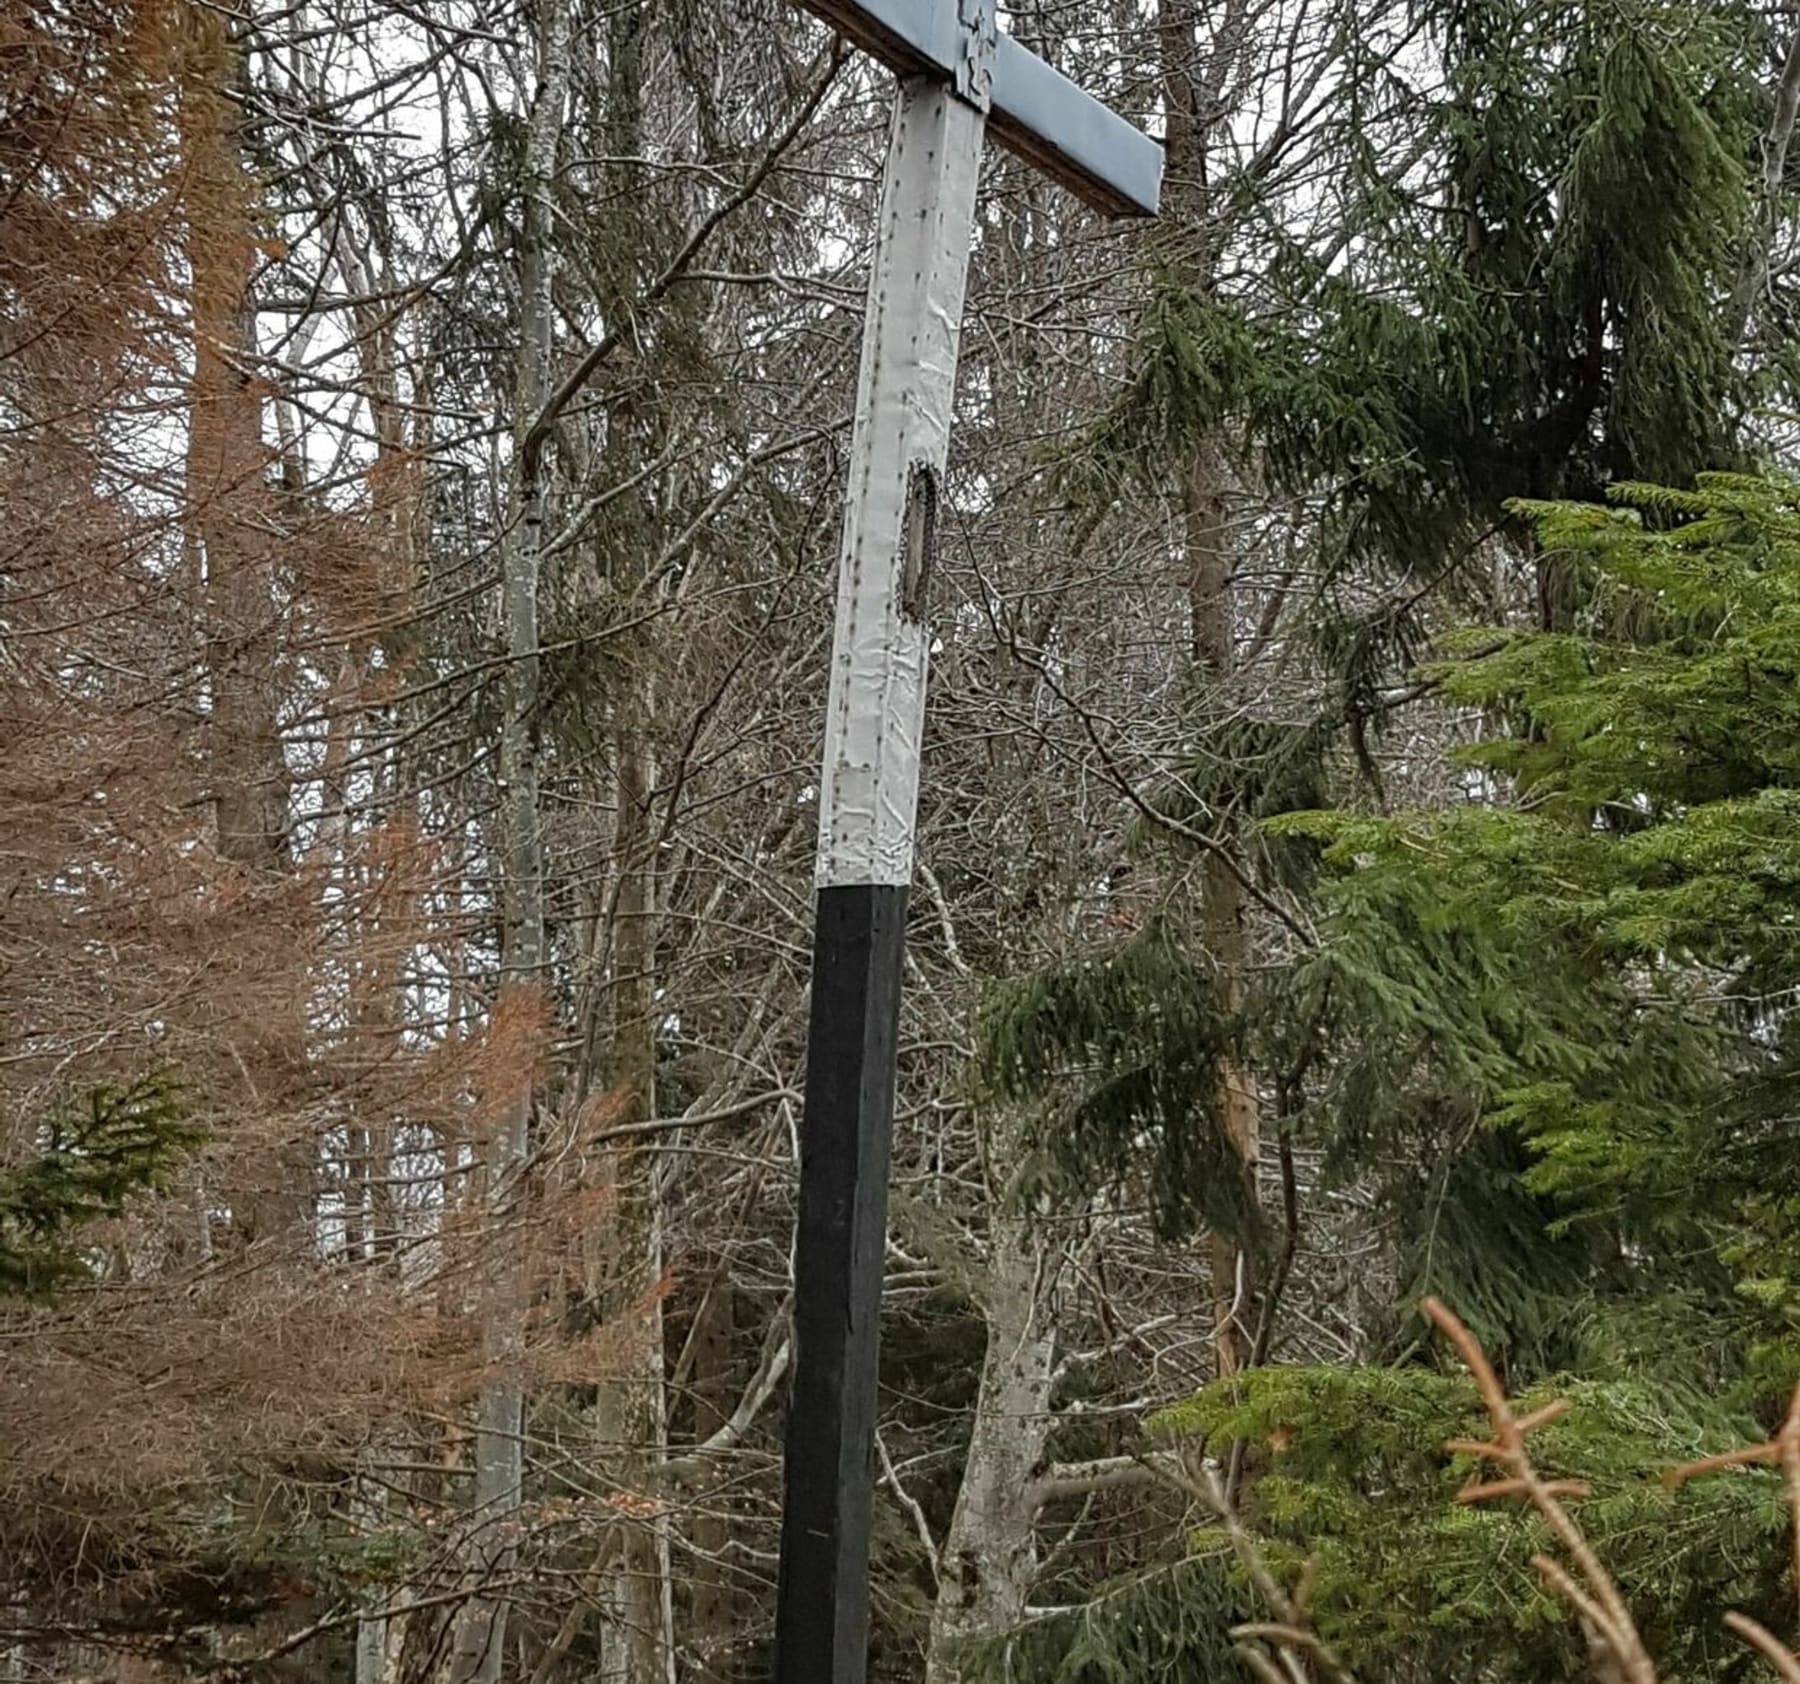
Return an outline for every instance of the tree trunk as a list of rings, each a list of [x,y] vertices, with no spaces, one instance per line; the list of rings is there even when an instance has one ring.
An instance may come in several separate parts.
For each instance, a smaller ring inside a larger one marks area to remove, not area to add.
[[[1199,287],[1211,285],[1211,212],[1206,175],[1205,148],[1223,65],[1203,75],[1193,0],[1161,0],[1158,23],[1166,118],[1165,249],[1179,283]],[[1216,692],[1229,692],[1237,672],[1235,558],[1229,530],[1228,479],[1220,440],[1210,435],[1194,442],[1177,469],[1193,659]],[[1201,912],[1207,950],[1226,1013],[1241,1010],[1249,956],[1244,888],[1230,861],[1210,852],[1201,865]],[[1225,1377],[1241,1370],[1252,1344],[1256,1288],[1250,1252],[1228,1233],[1214,1233],[1210,1243],[1214,1288],[1214,1344],[1217,1372]],[[1240,1169],[1246,1208],[1254,1207],[1260,1140],[1260,1106],[1254,1073],[1226,1054],[1217,1061],[1215,1102],[1221,1128]],[[1220,26],[1221,50],[1229,52],[1232,33],[1228,20]],[[1235,829],[1217,838],[1228,849],[1239,847]]]
[[[506,654],[499,759],[501,790],[501,1003],[532,1026],[547,1012],[547,948],[540,776],[541,737],[539,595],[545,501],[543,453],[526,447],[529,432],[551,389],[554,323],[553,188],[569,80],[569,0],[545,0],[536,12],[538,84],[528,122],[522,177],[520,323],[514,411],[515,465],[508,534],[502,554],[501,623]],[[506,1573],[514,1556],[507,1533],[523,1496],[524,1399],[516,1374],[524,1331],[523,1281],[510,1244],[496,1243],[484,1340],[485,1356],[496,1377],[484,1384],[479,1403],[475,1453],[476,1571],[480,1588]],[[528,1052],[485,1154],[487,1196],[497,1224],[506,1205],[520,1193],[516,1181],[529,1152],[536,1058]],[[498,1684],[504,1651],[507,1598],[498,1592],[477,1595],[459,1631],[453,1675],[461,1684]]]
[[[1194,658],[1216,690],[1229,691],[1236,671],[1234,560],[1228,537],[1224,468],[1215,444],[1208,440],[1195,449],[1183,473],[1182,496]],[[1201,865],[1201,908],[1205,942],[1224,1012],[1233,1018],[1242,1010],[1250,958],[1244,886],[1228,860],[1210,852]],[[1221,1378],[1242,1369],[1253,1340],[1255,1283],[1250,1253],[1232,1235],[1217,1231],[1212,1237],[1215,1361]],[[1255,1074],[1228,1053],[1217,1060],[1215,1105],[1226,1140],[1238,1162],[1244,1208],[1254,1208],[1260,1143],[1260,1106]],[[1234,829],[1220,840],[1235,850],[1239,842]]]
[[[957,1649],[970,1638],[1000,1633],[1021,1623],[1037,1573],[1038,1478],[1046,1458],[1055,1367],[1056,1307],[1043,1249],[1018,1218],[1002,1216],[995,1219],[986,1275],[979,1294],[987,1321],[987,1341],[975,1419],[960,1489],[939,1565],[939,1587],[930,1629],[926,1684],[958,1684]]]
[[[241,79],[241,58],[222,9],[195,12],[189,21],[192,43],[181,99],[180,135],[189,196],[185,251],[190,265],[194,350],[186,492],[189,539],[203,580],[210,690],[209,772],[219,855],[251,873],[272,872],[285,863],[287,792],[277,719],[276,651],[279,614],[273,595],[263,479],[270,459],[261,436],[261,402],[250,373],[256,347],[250,293],[253,254],[250,191],[243,165],[237,110],[230,96]]]
[[[243,59],[225,8],[190,13],[178,122],[188,212],[183,244],[190,271],[194,355],[185,479],[185,550],[204,630],[203,657],[207,679],[206,770],[217,858],[238,880],[230,928],[215,929],[218,957],[206,1002],[208,1038],[219,1051],[224,1084],[250,1078],[265,1101],[291,1089],[302,1069],[307,1029],[302,1005],[287,999],[266,1010],[261,990],[279,970],[273,903],[289,866],[287,770],[278,719],[281,615],[274,591],[267,450],[262,439],[262,400],[250,374],[257,347],[250,291],[253,255],[250,185],[244,168],[237,93],[243,80]],[[305,1147],[286,1140],[244,1140],[242,1171],[229,1191],[234,1226],[245,1241],[278,1239],[290,1246],[306,1241],[313,1165]]]
[[[606,1684],[675,1684],[669,1522],[652,1493],[667,1441],[661,1279],[663,1269],[660,1155],[651,1144],[626,1145],[607,1155],[610,1229],[600,1301],[603,1314],[622,1325],[619,1371],[602,1379],[595,1427],[608,1462],[603,1472],[619,1492],[622,1521],[601,1597],[608,1616],[602,1677]],[[651,778],[645,733],[651,715],[646,640],[641,632],[621,664],[613,730],[618,782],[617,884],[614,942],[614,1080],[624,1123],[647,1120],[655,1114],[656,1010],[655,970],[656,856],[647,813]]]
[[[301,1001],[260,995],[267,977],[280,974],[277,911],[288,867],[288,781],[278,716],[281,615],[275,598],[261,397],[252,377],[257,342],[250,286],[253,269],[252,203],[236,96],[244,85],[244,57],[233,27],[242,10],[226,6],[187,15],[177,129],[186,192],[183,249],[189,267],[193,350],[184,492],[184,557],[201,615],[207,707],[206,770],[216,858],[231,879],[230,910],[210,932],[219,956],[200,1004],[205,1038],[217,1057],[215,1102],[230,1107],[247,1090],[277,1109],[304,1071],[307,1026]],[[237,1139],[226,1193],[237,1238],[304,1253],[313,1247],[310,1145],[271,1134]],[[251,1548],[278,1543],[292,1522],[290,1487],[276,1470],[261,1468],[249,1496]],[[298,1616],[291,1606],[264,1622],[278,1631]]]
[[[729,1519],[714,1508],[696,1517],[689,1527],[695,1562],[685,1647],[693,1656],[697,1684],[729,1684],[740,1609],[736,1585],[724,1559],[733,1532]],[[693,1441],[701,1445],[728,1424],[737,1398],[733,1384],[736,1292],[722,1270],[703,1301],[693,1338],[692,1387],[694,1402]]]
[[[606,1460],[600,1474],[617,1492],[621,1518],[601,1585],[604,1684],[675,1684],[675,1655],[670,1522],[656,1493],[667,1446],[662,1290],[664,1157],[651,1139],[620,1144],[604,1161],[609,1203],[597,1301],[603,1315],[620,1327],[616,1371],[600,1378],[595,1430]],[[646,623],[616,639],[610,731],[616,781],[615,882],[611,936],[611,1077],[624,1123],[646,1121],[656,1114],[658,877],[661,857],[650,811],[656,776],[651,731],[656,715],[654,632]],[[644,168],[647,55],[656,8],[629,2],[612,9],[605,23],[605,106],[600,125],[617,200],[606,221],[606,251],[597,276],[604,315],[630,310],[647,237],[654,182]],[[600,541],[601,569],[620,603],[637,601],[655,545],[660,510],[651,480],[633,512],[622,511]],[[657,453],[632,397],[622,397],[609,414],[602,454],[606,473],[621,484],[644,472]]]
[[[354,1684],[388,1684],[391,1623],[386,1614],[388,1593],[381,1588],[367,1595],[355,1628],[354,1661]],[[356,1500],[357,1520],[372,1531],[377,1530],[385,1523],[389,1498],[386,1489],[377,1483],[359,1478]]]

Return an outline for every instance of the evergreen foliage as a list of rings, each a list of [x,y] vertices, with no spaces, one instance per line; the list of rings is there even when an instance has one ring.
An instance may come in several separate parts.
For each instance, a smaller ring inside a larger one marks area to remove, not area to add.
[[[1320,942],[1266,984],[1241,1034],[1267,1069],[1287,1068],[1305,1039],[1330,1050],[1308,1061],[1292,1123],[1325,1148],[1327,1174],[1376,1179],[1400,1231],[1402,1291],[1451,1294],[1532,1401],[1561,1392],[1577,1407],[1541,1437],[1544,1467],[1595,1481],[1581,1518],[1675,1677],[1739,1677],[1749,1665],[1716,1623],[1721,1608],[1773,1609],[1782,1596],[1784,1510],[1774,1481],[1748,1478],[1668,1493],[1655,1472],[1760,1433],[1745,1415],[1791,1385],[1800,1333],[1800,1156],[1795,1125],[1794,931],[1800,927],[1800,487],[1775,477],[1706,475],[1691,492],[1622,484],[1607,505],[1520,505],[1546,555],[1589,582],[1587,605],[1568,630],[1471,631],[1431,675],[1454,702],[1484,710],[1496,729],[1461,758],[1502,802],[1402,817],[1294,812],[1264,820],[1265,831],[1322,845]],[[1586,1672],[1565,1615],[1528,1571],[1536,1521],[1450,1501],[1469,1469],[1446,1463],[1436,1447],[1469,1433],[1477,1408],[1467,1384],[1415,1367],[1257,1370],[1168,1414],[1161,1428],[1218,1456],[1239,1441],[1250,1450],[1250,1512],[1274,1559],[1322,1551],[1319,1628],[1368,1677],[1574,1678]],[[1038,1018],[1009,1026],[997,1044],[1024,1062],[1112,1044],[1146,1013],[1130,960],[1078,1008],[1040,978]],[[1138,1645],[1100,1603],[1018,1640],[1036,1670],[996,1676],[1098,1679],[1066,1662],[1076,1643]],[[1159,1575],[1153,1628],[1170,1642],[1191,1629],[1180,1575]],[[1209,1676],[1198,1653],[1148,1676]],[[1226,1561],[1216,1536],[1200,1536],[1195,1563]],[[1397,1314],[1389,1350],[1408,1349],[1406,1317]]]
[[[54,1107],[35,1128],[30,1148],[20,1162],[0,1166],[0,1296],[43,1296],[81,1277],[88,1268],[81,1246],[82,1230],[96,1220],[120,1214],[131,1195],[161,1185],[174,1156],[194,1139],[179,1085],[165,1072],[156,1072],[122,1088],[102,1083]]]
[[[1179,942],[1169,919],[1158,918],[1117,951],[1021,978],[992,990],[983,1014],[980,1075],[990,1096],[1015,1103],[1040,1102],[1031,1163],[1019,1183],[1026,1198],[1081,1190],[1097,1172],[1116,1183],[1145,1172],[1154,1209],[1165,1234],[1203,1223],[1253,1239],[1258,1217],[1244,1196],[1223,1129],[1215,1071],[1219,1053],[1243,1027],[1222,1009],[1209,970]]]
[[[1237,448],[1246,477],[1303,500],[1316,593],[1300,628],[1324,692],[1297,724],[1248,721],[1239,698],[1190,696],[1183,754],[1155,799],[1169,838],[1326,803],[1328,768],[1344,742],[1371,773],[1365,733],[1387,716],[1382,689],[1418,658],[1427,603],[1459,588],[1482,539],[1502,527],[1534,549],[1531,507],[1651,476],[1682,481],[1735,460],[1746,398],[1724,316],[1754,220],[1753,164],[1767,116],[1755,71],[1766,28],[1750,8],[1665,4],[1642,8],[1461,0],[1414,9],[1438,73],[1422,81],[1380,70],[1385,16],[1355,26],[1337,193],[1345,244],[1322,256],[1262,225],[1248,179],[1214,188],[1251,198],[1258,288],[1240,297],[1225,262],[1194,263],[1192,229],[1173,228],[1142,319],[1132,380],[1065,473],[1074,491],[1103,503],[1126,480],[1157,484],[1202,439]],[[1647,1126],[1711,1060],[1710,1030],[1676,1001],[1645,1002],[1601,961],[1548,979],[1469,928],[1442,925],[1432,895],[1398,871],[1338,892],[1370,901],[1361,920],[1345,916],[1325,951],[1287,973],[1261,975],[1233,1020],[1166,1003],[1200,984],[1152,974],[1151,951],[1200,976],[1204,962],[1182,909],[1170,905],[1157,933],[1000,990],[989,1003],[985,1076],[1006,1098],[1052,1098],[1042,1159],[1065,1185],[1143,1169],[1168,1232],[1202,1219],[1243,1231],[1252,1226],[1229,1187],[1202,1060],[1228,1048],[1266,1076],[1314,1067],[1300,1125],[1331,1145],[1337,1168],[1377,1166],[1402,1221],[1407,1283],[1458,1301],[1482,1336],[1541,1372],[1573,1359],[1574,1323],[1544,1290],[1616,1266],[1618,1248],[1548,1230],[1550,1178],[1530,1187],[1470,1146],[1497,1084],[1611,1093]],[[1305,891],[1321,836],[1308,824],[1265,824],[1245,860],[1267,882]],[[1567,625],[1578,582],[1563,548],[1537,561],[1544,622]],[[1631,1029],[1623,1041],[1594,1042],[1591,990]],[[1393,924],[1411,932],[1396,953],[1358,953]]]
[[[983,1001],[976,1080],[983,1097],[1026,1107],[1030,1162],[1017,1187],[1025,1198],[1080,1196],[1094,1185],[1141,1181],[1162,1234],[1171,1237],[1203,1225],[1228,1232],[1255,1248],[1263,1242],[1261,1211],[1248,1199],[1224,1125],[1217,1086],[1218,1059],[1267,1049],[1272,997],[1260,986],[1237,1011],[1227,1011],[1180,889],[1125,942],[994,985]],[[1129,840],[1134,854],[1190,862],[1200,849],[1192,839],[1231,819],[1263,820],[1317,806],[1327,795],[1333,729],[1316,721],[1297,725],[1247,717],[1197,675],[1184,702],[1184,744]],[[1250,868],[1271,883],[1303,890],[1316,870],[1319,847],[1309,836],[1266,829],[1245,835]]]
[[[1597,581],[1591,608],[1571,633],[1483,634],[1488,652],[1438,669],[1446,691],[1510,727],[1465,753],[1467,765],[1512,791],[1516,805],[1397,820],[1289,818],[1274,823],[1329,838],[1331,938],[1304,967],[1373,1024],[1405,1026],[1489,1124],[1516,1130],[1534,1151],[1524,1190],[1559,1202],[1564,1233],[1585,1232],[1629,1268],[1629,1290],[1732,1288],[1775,1339],[1791,1339],[1800,1267],[1792,1218],[1797,1199],[1791,999],[1800,856],[1795,789],[1800,773],[1800,500],[1788,482],[1714,475],[1691,494],[1621,486],[1612,509],[1560,506],[1531,509],[1546,549],[1579,559]],[[1373,1079],[1400,1080],[1391,1049]]]
[[[1227,1551],[1207,1546],[1184,1559],[1108,1585],[1092,1601],[1044,1615],[992,1642],[972,1646],[962,1665],[971,1684],[1235,1684],[1243,1675],[1228,1632],[1251,1612],[1251,1601],[1232,1573]]]
[[[1154,1423],[1162,1437],[1217,1457],[1241,1443],[1256,1469],[1245,1519],[1275,1576],[1292,1583],[1309,1557],[1319,1561],[1311,1609],[1317,1628],[1359,1676],[1407,1684],[1466,1677],[1523,1683],[1589,1677],[1589,1656],[1562,1603],[1547,1591],[1529,1561],[1548,1541],[1537,1517],[1496,1507],[1459,1505],[1455,1496],[1474,1471],[1472,1460],[1443,1453],[1446,1439],[1480,1437],[1484,1415],[1469,1381],[1422,1368],[1265,1368],[1207,1390]],[[1760,1474],[1670,1490],[1660,1472],[1758,1435],[1750,1418],[1695,1391],[1644,1381],[1555,1381],[1519,1400],[1522,1411],[1562,1395],[1575,1407],[1534,1442],[1546,1474],[1587,1480],[1594,1494],[1579,1505],[1582,1527],[1617,1577],[1652,1648],[1667,1662],[1668,1676],[1696,1680],[1752,1677],[1755,1662],[1718,1623],[1720,1609],[1738,1607],[1780,1621],[1789,1517],[1778,1477]],[[973,1657],[972,1677],[1032,1684],[1105,1684],[1241,1678],[1227,1635],[1232,1624],[1256,1615],[1256,1598],[1221,1531],[1206,1525],[1193,1535],[1189,1559],[1104,1589],[1091,1603],[1041,1618]]]
[[[1594,497],[1620,477],[1686,481],[1697,471],[1731,466],[1745,397],[1723,316],[1756,214],[1752,170],[1764,117],[1751,70],[1765,28],[1750,8],[1664,4],[1644,8],[1461,0],[1416,8],[1443,73],[1434,87],[1373,73],[1346,105],[1339,181],[1344,245],[1320,255],[1252,215],[1258,288],[1248,297],[1178,254],[1154,273],[1132,379],[1069,476],[1092,495],[1123,478],[1156,479],[1202,436],[1237,441],[1254,476],[1310,501],[1309,540],[1325,583],[1316,614],[1323,655],[1407,658],[1420,582],[1453,580],[1479,536],[1506,522],[1512,498]],[[1368,666],[1337,667],[1351,704],[1368,704]],[[1369,581],[1400,581],[1397,602],[1369,608]],[[1350,42],[1349,58],[1380,59],[1379,42]],[[1359,26],[1376,35],[1392,21],[1377,12]]]
[[[1214,1455],[1241,1440],[1260,1464],[1248,1515],[1278,1576],[1291,1579],[1309,1554],[1321,1559],[1312,1611],[1320,1629],[1353,1668],[1380,1679],[1573,1679],[1588,1676],[1589,1658],[1565,1606],[1546,1590],[1529,1562],[1547,1541],[1536,1516],[1455,1501],[1475,1464],[1441,1449],[1447,1438],[1481,1438],[1482,1412],[1468,1380],[1421,1369],[1272,1368],[1247,1376],[1241,1387],[1215,1386],[1161,1419],[1162,1432],[1203,1442]],[[1696,1394],[1641,1381],[1563,1381],[1521,1398],[1521,1411],[1563,1395],[1574,1408],[1533,1443],[1541,1468],[1554,1477],[1582,1477],[1594,1491],[1579,1507],[1583,1529],[1615,1574],[1672,1678],[1745,1676],[1751,1663],[1717,1621],[1722,1608],[1780,1609],[1788,1517],[1778,1479],[1756,1478],[1669,1490],[1660,1472],[1760,1434],[1751,1421]],[[1196,1547],[1217,1548],[1212,1533],[1201,1533]]]

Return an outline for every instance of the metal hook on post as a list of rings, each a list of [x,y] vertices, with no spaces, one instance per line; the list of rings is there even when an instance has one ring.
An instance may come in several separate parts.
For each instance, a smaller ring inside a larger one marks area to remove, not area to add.
[[[991,110],[994,62],[998,49],[997,0],[957,0],[959,33],[956,64],[951,82],[956,95],[986,115]]]

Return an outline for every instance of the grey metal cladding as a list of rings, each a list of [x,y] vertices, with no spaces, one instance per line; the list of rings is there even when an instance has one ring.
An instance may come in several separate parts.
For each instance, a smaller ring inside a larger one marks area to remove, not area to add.
[[[798,0],[799,4],[900,75],[928,73],[948,77],[954,71],[959,24],[953,0],[841,0]]]
[[[1154,216],[1159,208],[1163,147],[1004,32],[998,39],[989,127],[994,139],[1027,160],[1094,209],[1111,216]],[[801,5],[900,75],[928,74],[949,79],[956,71],[959,24],[955,0],[798,0]]]
[[[1029,160],[1094,209],[1113,216],[1155,216],[1159,207],[1163,146],[1004,33],[998,42],[990,126],[994,138]]]

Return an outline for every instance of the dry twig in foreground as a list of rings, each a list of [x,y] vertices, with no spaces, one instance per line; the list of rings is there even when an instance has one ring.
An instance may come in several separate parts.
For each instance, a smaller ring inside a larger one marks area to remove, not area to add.
[[[1421,1308],[1456,1348],[1475,1381],[1494,1430],[1493,1441],[1451,1440],[1445,1448],[1498,1466],[1504,1477],[1470,1483],[1458,1496],[1464,1504],[1518,1497],[1540,1513],[1574,1569],[1546,1553],[1533,1557],[1533,1567],[1579,1615],[1605,1675],[1627,1684],[1656,1684],[1655,1668],[1620,1592],[1562,1500],[1588,1494],[1582,1482],[1545,1480],[1532,1462],[1526,1442],[1528,1433],[1566,1414],[1569,1404],[1559,1399],[1522,1417],[1515,1415],[1504,1388],[1482,1348],[1468,1328],[1441,1301],[1427,1297]]]
[[[1796,1387],[1782,1426],[1770,1441],[1707,1458],[1673,1470],[1666,1476],[1672,1487],[1722,1468],[1761,1464],[1779,1466],[1783,1473],[1792,1523],[1792,1546],[1796,1596],[1800,1598],[1800,1386]],[[1733,1611],[1724,1616],[1725,1624],[1766,1658],[1774,1669],[1791,1684],[1800,1684],[1800,1657],[1752,1617]]]
[[[1201,1486],[1189,1488],[1216,1513],[1241,1564],[1274,1618],[1268,1621],[1243,1623],[1230,1629],[1238,1656],[1263,1684],[1307,1684],[1313,1665],[1333,1684],[1356,1684],[1354,1676],[1310,1623],[1309,1606],[1321,1564],[1316,1556],[1308,1560],[1293,1591],[1285,1590],[1239,1518],[1225,1484],[1214,1467],[1207,1466]]]

